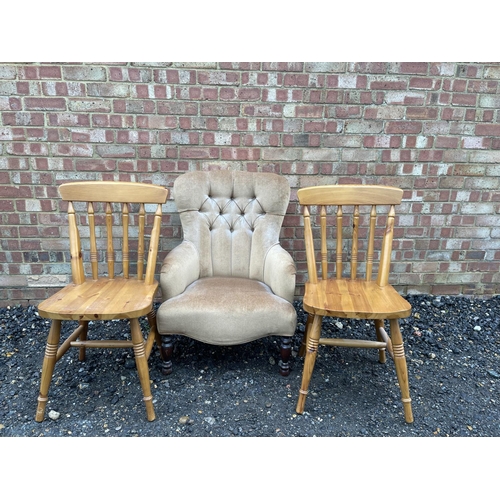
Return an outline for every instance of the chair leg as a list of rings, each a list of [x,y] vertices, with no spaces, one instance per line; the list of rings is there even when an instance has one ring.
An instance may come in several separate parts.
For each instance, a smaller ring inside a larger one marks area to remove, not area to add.
[[[80,321],[80,325],[83,325],[84,328],[82,332],[79,337],[80,342],[81,341],[85,341],[87,340],[88,328],[88,321]],[[79,361],[85,361],[86,357],[86,348],[84,347],[80,347],[79,350]]]
[[[170,375],[172,372],[172,365],[173,343],[173,339],[171,335],[161,335],[161,347],[160,349],[162,361],[161,367],[161,371],[163,375]]]
[[[291,337],[282,337],[281,347],[280,349],[281,359],[278,364],[279,364],[280,372],[281,375],[287,377],[290,373],[290,366],[289,361],[291,353]]]
[[[394,361],[402,399],[405,418],[406,422],[409,423],[413,422],[413,418],[409,388],[407,368],[402,336],[400,331],[398,319],[390,319],[390,333],[394,356]]]
[[[300,348],[298,354],[300,357],[304,357],[306,352],[307,340],[308,333],[310,326],[312,322],[312,315],[308,313],[307,318],[304,334],[302,339],[302,343]]]
[[[56,356],[60,338],[61,324],[61,320],[52,320],[51,326],[47,340],[45,354],[42,367],[42,370],[39,396],[35,419],[38,422],[42,422],[44,418],[46,404],[48,400],[48,393],[56,361]]]
[[[384,322],[385,321],[376,319],[375,322],[375,327],[377,339],[379,342],[383,342],[384,340],[380,333],[379,332],[379,328],[384,328]],[[379,362],[383,364],[387,363],[386,362],[386,350],[385,348],[381,348],[377,351],[379,351]]]
[[[154,343],[156,342],[159,348],[161,345],[161,341],[159,338],[159,334],[157,330],[156,313],[154,309],[153,309],[147,314],[147,318],[150,329],[148,335],[146,343],[146,358],[149,359]]]
[[[302,414],[304,410],[305,402],[311,377],[312,375],[316,359],[320,336],[321,334],[322,316],[314,315],[311,324],[310,328],[308,328],[307,339],[307,350],[305,356],[302,380],[301,387],[299,391],[299,396],[296,408],[297,413]]]
[[[150,382],[148,365],[145,353],[145,348],[143,336],[140,327],[139,320],[136,318],[130,320],[132,340],[138,374],[143,393],[143,398],[146,408],[147,418],[150,422],[156,419],[153,406]]]

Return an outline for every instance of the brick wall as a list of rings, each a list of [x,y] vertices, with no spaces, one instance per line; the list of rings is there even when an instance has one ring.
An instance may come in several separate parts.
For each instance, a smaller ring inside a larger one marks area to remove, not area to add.
[[[292,198],[282,233],[283,245],[293,254],[298,266],[298,297],[305,274],[300,212],[296,203],[296,189],[305,186],[330,183],[382,183],[402,187],[406,193],[399,214],[402,242],[395,247],[392,281],[402,293],[465,294],[488,295],[500,293],[500,88],[500,63],[249,63],[0,63],[0,305],[37,302],[65,283],[69,269],[64,218],[56,187],[64,181],[79,179],[127,180],[159,183],[171,187],[175,178],[188,170],[222,168],[275,172],[287,177],[292,187]],[[166,205],[160,259],[180,241],[181,233],[172,200]]]

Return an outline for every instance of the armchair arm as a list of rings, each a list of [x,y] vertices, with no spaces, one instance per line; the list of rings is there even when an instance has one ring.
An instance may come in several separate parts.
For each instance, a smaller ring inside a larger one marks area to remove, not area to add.
[[[296,269],[295,264],[290,254],[280,245],[276,243],[267,253],[264,263],[264,281],[271,289],[277,295],[292,303],[294,298],[296,277]]]
[[[162,291],[163,301],[182,293],[186,287],[199,278],[200,272],[200,264],[198,252],[196,248],[191,242],[185,240],[169,252],[163,262],[160,274],[160,286]]]

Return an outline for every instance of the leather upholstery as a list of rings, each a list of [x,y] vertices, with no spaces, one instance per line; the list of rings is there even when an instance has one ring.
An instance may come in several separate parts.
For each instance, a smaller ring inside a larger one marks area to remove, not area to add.
[[[161,270],[160,281],[164,302],[159,308],[157,320],[160,334],[182,334],[210,344],[239,344],[269,335],[293,336],[296,324],[296,314],[292,303],[295,289],[295,265],[290,254],[279,245],[279,234],[289,201],[290,188],[286,179],[276,174],[220,170],[190,172],[178,177],[174,184],[173,194],[183,229],[183,242],[171,251],[165,259]]]

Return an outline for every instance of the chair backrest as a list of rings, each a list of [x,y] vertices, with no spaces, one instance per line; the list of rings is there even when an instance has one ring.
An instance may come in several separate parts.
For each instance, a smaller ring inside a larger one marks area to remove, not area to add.
[[[336,280],[344,278],[343,269],[349,259],[344,257],[350,254],[349,278],[358,279],[360,263],[364,263],[364,280],[372,281],[373,268],[377,263],[376,255],[379,255],[378,263],[377,284],[382,287],[388,285],[394,228],[395,206],[401,203],[403,190],[394,187],[371,185],[326,185],[299,189],[297,193],[299,202],[303,206],[304,224],[304,233],[309,282],[316,283],[318,279],[316,259],[317,254],[321,262],[321,279],[328,279],[330,268],[334,267]],[[329,262],[328,255],[329,251],[333,252],[328,242],[335,240],[335,263]],[[313,228],[319,224],[320,238],[314,238]],[[315,240],[319,245],[319,252],[314,249]],[[350,217],[353,224],[348,224]]]
[[[58,188],[63,200],[68,202],[68,216],[72,277],[74,284],[82,284],[85,280],[84,263],[80,230],[86,220],[88,227],[82,234],[88,235],[90,263],[92,279],[96,280],[103,271],[99,265],[105,253],[107,262],[107,277],[113,279],[117,274],[115,268],[117,253],[121,254],[122,273],[124,278],[130,278],[130,255],[136,253],[136,275],[139,280],[144,280],[146,284],[153,284],[158,247],[162,211],[161,206],[167,200],[168,190],[160,186],[134,182],[89,181],[65,183]],[[149,241],[149,251],[145,253],[146,221],[149,205],[153,205],[154,219]],[[82,210],[84,214],[77,213],[76,207],[79,202],[85,202]],[[145,254],[147,263],[144,273]],[[106,234],[106,241],[102,238]]]
[[[273,173],[256,173],[243,171],[216,170],[189,172],[178,177],[175,181],[173,191],[175,203],[180,215],[184,240],[190,241],[198,250],[200,258],[200,277],[215,276],[232,276],[263,280],[265,257],[270,248],[278,244],[281,227],[289,203],[290,186],[285,178]]]

